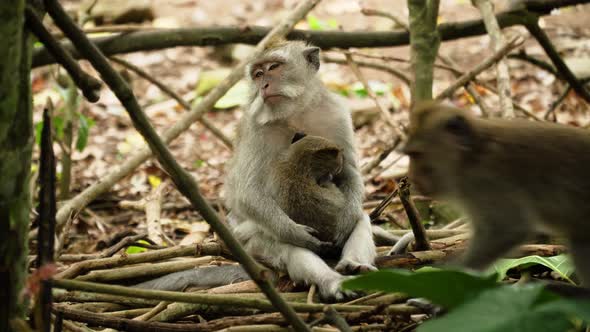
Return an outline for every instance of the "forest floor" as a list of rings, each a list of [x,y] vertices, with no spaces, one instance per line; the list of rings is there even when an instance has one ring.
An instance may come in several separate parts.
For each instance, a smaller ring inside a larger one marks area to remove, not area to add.
[[[132,209],[125,202],[138,201],[148,196],[161,182],[171,182],[158,163],[153,159],[145,163],[116,184],[109,192],[93,202],[77,216],[69,233],[62,254],[94,254],[115,243],[130,232],[146,232],[146,213],[140,209]],[[103,87],[99,103],[92,104],[82,100],[77,111],[90,121],[87,143],[81,150],[74,149],[70,198],[111,172],[144,144],[113,92]],[[216,82],[212,77],[224,75],[249,51],[250,47],[239,45],[233,48],[181,47],[158,51],[134,53],[120,56],[148,72],[180,95],[192,99],[199,90]],[[191,0],[155,0],[150,3],[154,18],[142,25],[162,28],[225,25],[256,25],[273,26],[296,1],[290,0],[207,1]],[[379,118],[376,106],[351,70],[345,65],[322,63],[319,75],[331,89],[346,95],[355,115],[357,147],[361,166],[369,163],[390,144],[394,135],[389,127]],[[196,179],[204,196],[219,208],[223,198],[224,167],[232,152],[200,123],[196,124],[169,145],[175,157]],[[313,18],[299,23],[296,28],[306,29],[319,24],[324,29],[365,30],[389,30],[393,23],[387,18],[365,16],[360,11],[362,7],[392,12],[403,18],[407,17],[406,1],[358,0],[325,0],[312,11]],[[542,25],[564,59],[577,59],[574,71],[590,78],[590,6],[574,8],[565,8],[543,18]],[[552,74],[521,60],[509,59],[513,99],[540,118],[565,89],[565,83],[555,78]],[[177,244],[193,244],[211,236],[208,225],[169,184],[162,200],[161,224],[168,237]],[[134,92],[155,127],[161,131],[175,122],[184,110],[155,86],[130,72],[130,81]],[[372,69],[362,69],[372,87],[380,93],[380,101],[389,108],[397,121],[407,125],[411,89],[402,81],[388,73]],[[395,188],[395,180],[405,174],[408,162],[402,155],[393,152],[365,176],[367,212]],[[32,74],[34,98],[34,122],[40,122],[44,103],[48,96],[53,99],[58,117],[65,104],[65,90],[56,83],[57,67],[53,65],[35,69]],[[491,53],[489,37],[481,36],[443,43],[439,52],[455,61],[463,71],[467,71]],[[571,92],[555,110],[556,121],[574,126],[586,127],[590,125],[590,107]],[[478,18],[480,13],[466,0],[442,0],[439,22],[450,22]],[[227,136],[232,137],[242,110],[239,106],[216,110],[204,115]],[[408,223],[399,202],[390,206],[379,220],[391,229],[408,229]],[[357,49],[362,53],[383,57],[409,58],[408,47]],[[528,37],[523,48],[527,54],[548,61],[542,49],[523,28],[505,29]],[[438,68],[435,72],[434,95],[454,81],[454,75]],[[462,89],[454,94],[451,103],[479,112],[479,108]],[[482,98],[491,110],[497,111],[498,97],[481,87]],[[378,60],[384,64],[395,68],[411,76],[408,62]],[[495,86],[495,70],[487,70],[479,76],[480,80]],[[56,143],[54,148],[58,159],[58,177],[61,170],[62,144]],[[80,1],[62,1],[74,11],[80,5]],[[230,61],[219,59],[222,52],[231,56]],[[498,1],[497,11],[503,10],[504,2]],[[342,56],[336,49],[325,54]],[[89,65],[83,61],[83,66],[91,72]],[[38,157],[37,145],[34,163]]]

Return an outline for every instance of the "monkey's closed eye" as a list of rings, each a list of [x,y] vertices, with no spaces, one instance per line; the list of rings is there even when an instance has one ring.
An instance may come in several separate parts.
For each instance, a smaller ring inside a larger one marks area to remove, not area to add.
[[[279,67],[280,64],[278,63],[273,63],[273,65],[272,63],[268,69],[270,71],[271,71]]]

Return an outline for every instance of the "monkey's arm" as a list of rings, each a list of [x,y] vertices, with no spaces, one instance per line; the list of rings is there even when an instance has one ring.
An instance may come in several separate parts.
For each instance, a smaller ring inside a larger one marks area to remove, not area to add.
[[[356,223],[363,215],[362,203],[364,198],[364,184],[361,176],[355,164],[348,162],[346,162],[341,173],[339,175],[337,180],[340,189],[344,195],[346,203],[342,212],[342,217],[344,220]]]
[[[315,252],[321,251],[323,247],[330,245],[321,241],[312,235],[316,230],[310,227],[296,223],[282,210],[274,199],[267,193],[257,188],[251,188],[248,195],[241,195],[238,204],[240,213],[245,215],[267,230],[270,234],[274,234],[279,241],[301,247],[307,248]]]

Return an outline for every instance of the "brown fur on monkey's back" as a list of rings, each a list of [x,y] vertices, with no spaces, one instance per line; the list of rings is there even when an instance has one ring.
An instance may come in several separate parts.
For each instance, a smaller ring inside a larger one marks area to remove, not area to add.
[[[520,119],[512,120],[493,119],[493,120],[478,119],[482,136],[489,152],[493,155],[497,149],[503,149],[505,153],[499,153],[495,166],[498,176],[510,179],[515,192],[522,188],[528,188],[528,194],[540,203],[539,217],[551,228],[567,232],[590,230],[590,193],[590,132],[586,130],[552,123],[540,123]],[[563,218],[572,219],[571,224],[561,222]],[[571,208],[556,208],[555,206],[571,205]],[[571,225],[575,229],[559,229]],[[563,215],[563,211],[569,211],[571,215]],[[482,153],[486,153],[485,147]]]
[[[338,217],[345,203],[344,196],[334,183],[329,182],[322,186],[318,184],[312,173],[316,171],[325,172],[337,172],[337,168],[341,168],[342,156],[339,148],[324,138],[312,136],[307,136],[291,146],[288,152],[275,166],[273,176],[280,187],[275,189],[274,197],[278,204],[293,221],[309,226],[318,231],[316,235],[321,241],[333,242],[338,231]],[[323,149],[331,149],[338,150],[338,154],[325,159],[314,157],[313,153]]]
[[[478,140],[475,146],[476,158],[466,163],[464,168],[453,170],[461,186],[471,186],[463,188],[464,192],[484,196],[470,200],[482,202],[487,193],[492,198],[517,199],[521,207],[525,209],[529,208],[531,221],[556,231],[568,233],[577,232],[585,233],[590,232],[590,185],[590,131],[560,124],[535,122],[521,119],[485,119],[476,117],[465,111],[439,105],[437,114],[418,110],[413,116],[414,124],[418,127],[441,122],[441,118],[448,118],[458,113],[464,115],[472,125]],[[490,208],[494,208],[494,202],[484,202]],[[434,109],[430,105],[425,109]]]

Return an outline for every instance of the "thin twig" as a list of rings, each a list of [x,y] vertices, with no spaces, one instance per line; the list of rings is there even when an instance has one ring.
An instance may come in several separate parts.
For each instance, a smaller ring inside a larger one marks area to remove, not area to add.
[[[409,25],[401,18],[391,13],[379,10],[367,8],[361,8],[361,13],[366,16],[376,16],[383,17],[387,18],[391,20],[398,26],[402,28],[407,31],[409,31]]]
[[[502,116],[506,118],[514,118],[515,116],[511,95],[510,74],[506,61],[501,57],[497,62],[496,66],[497,86],[499,94],[500,108]],[[504,47],[505,41],[497,19],[494,14],[493,3],[489,0],[472,0],[473,5],[479,9],[489,36],[490,36],[492,47],[497,53]]]
[[[588,103],[590,103],[590,93],[572,72],[560,56],[547,35],[540,27],[538,21],[539,17],[537,15],[526,12],[526,28],[542,47],[559,73],[568,83],[576,93]]]
[[[385,294],[385,292],[377,292],[370,294],[345,303],[345,304],[350,305],[361,303],[369,300],[377,298]]]
[[[352,332],[352,331],[345,319],[343,319],[333,307],[334,306],[326,305],[323,311],[325,316],[326,320],[331,323],[342,332]]]
[[[399,196],[408,218],[411,227],[414,235],[416,245],[415,246],[415,250],[430,250],[430,245],[428,241],[428,238],[423,225],[422,220],[410,196],[410,185],[406,178],[404,178],[398,183],[399,191]]]
[[[133,24],[128,24],[122,25],[101,26],[85,28],[83,30],[85,34],[102,33],[128,33],[138,31],[147,31],[158,30],[159,28],[149,26]],[[64,38],[64,34],[60,31],[52,34],[55,39],[59,39]]]
[[[561,78],[559,72],[549,63],[532,56],[528,55],[524,50],[519,51],[519,52],[507,55],[507,58],[512,59],[516,59],[527,62],[533,65],[550,73],[559,78]]]
[[[391,144],[389,144],[372,160],[367,163],[361,167],[361,172],[363,175],[367,175],[393,152],[398,146],[402,141],[400,136],[396,136],[391,142]]]
[[[162,246],[165,244],[173,246],[176,244],[172,240],[167,237],[162,228],[160,218],[161,220],[161,214],[162,196],[166,188],[167,184],[166,182],[162,182],[159,186],[150,193],[145,199],[145,207],[146,221],[148,233],[148,237],[157,245]]]
[[[396,189],[393,191],[385,198],[379,203],[379,205],[374,208],[369,215],[370,219],[373,220],[377,219],[385,209],[398,194],[400,190]]]
[[[72,78],[72,79],[80,89],[87,100],[91,102],[95,102],[99,100],[99,94],[101,86],[101,82],[95,78],[83,71],[79,65],[68,52],[63,48],[59,42],[54,39],[44,26],[33,9],[27,6],[25,10],[26,23],[33,33],[45,46],[55,58],[64,68]]]
[[[63,289],[117,295],[135,298],[188,303],[226,306],[247,307],[273,312],[277,311],[276,306],[269,301],[258,297],[230,296],[232,295],[216,294],[191,293],[132,288],[128,287],[80,281],[61,279],[57,279],[53,281],[54,287]],[[293,302],[289,304],[299,312],[322,312],[325,306],[324,304],[310,304]],[[362,305],[352,305],[334,304],[334,309],[347,312],[355,312],[370,309],[372,306]]]
[[[223,253],[224,248],[217,243],[211,242],[196,246],[180,246],[130,255],[125,255],[88,260],[82,261],[71,265],[65,270],[57,274],[55,278],[72,278],[95,269],[104,269],[133,264],[152,262],[165,259],[172,258],[189,256],[210,255],[214,256],[227,255]]]
[[[391,74],[395,77],[401,80],[405,84],[409,86],[411,82],[408,76],[402,72],[398,70],[393,67],[373,62],[369,62],[360,60],[355,60],[356,64],[361,67],[371,68],[374,69],[386,72]],[[323,55],[322,58],[323,61],[333,63],[344,65],[348,65],[347,59],[342,59],[326,55]]]
[[[546,120],[550,120],[551,116],[552,114],[553,116],[553,121],[557,120],[556,119],[554,112],[557,108],[565,99],[572,89],[571,85],[567,84],[566,85],[563,91],[558,97],[550,106],[546,112],[544,116],[545,121]]]
[[[54,262],[54,251],[56,202],[55,185],[56,176],[55,171],[55,157],[53,149],[52,124],[52,119],[53,105],[49,97],[43,113],[43,127],[41,137],[40,176],[39,205],[39,226],[37,256],[37,273]],[[51,284],[46,282],[46,280],[41,280],[40,296],[37,300],[35,320],[40,331],[50,332],[51,321],[52,291]]]
[[[163,92],[172,98],[187,111],[191,111],[191,105],[178,94],[159,80],[137,66],[123,59],[116,57],[110,57],[111,60],[127,68],[156,86]],[[198,119],[199,122],[209,130],[212,134],[218,138],[231,150],[232,148],[232,142],[227,136],[210,121],[204,116]]]
[[[375,93],[368,83],[368,82],[360,70],[350,54],[345,52],[346,58],[350,67],[355,75],[363,85],[368,94],[374,101],[377,106],[381,112],[383,118],[387,124],[391,127],[395,134],[403,140],[405,139],[405,135],[402,130],[398,127],[398,123],[393,118],[392,114],[385,108],[378,99]]]
[[[524,43],[524,39],[519,36],[513,38],[500,49],[491,56],[487,58],[468,72],[464,74],[438,95],[435,99],[440,100],[451,97],[454,92],[459,88],[471,81],[479,74],[490,67],[494,64],[501,59],[512,50],[517,47],[518,47]]]

